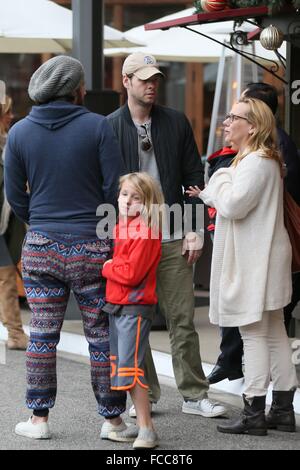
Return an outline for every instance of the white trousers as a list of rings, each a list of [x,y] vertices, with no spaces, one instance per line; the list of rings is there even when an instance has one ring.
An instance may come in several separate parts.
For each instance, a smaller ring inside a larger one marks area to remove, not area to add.
[[[262,313],[262,320],[239,328],[243,340],[244,346],[245,376],[245,387],[244,394],[249,398],[266,395],[270,381],[271,379],[273,383],[273,390],[278,391],[288,391],[296,388],[298,384],[295,367],[292,361],[292,352],[284,325],[283,314],[283,310],[266,311]]]

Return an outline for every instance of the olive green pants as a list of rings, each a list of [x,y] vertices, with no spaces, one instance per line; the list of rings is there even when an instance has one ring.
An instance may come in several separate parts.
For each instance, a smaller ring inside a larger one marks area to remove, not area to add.
[[[193,279],[193,268],[187,264],[186,258],[181,254],[182,246],[182,240],[166,243],[162,244],[162,255],[157,274],[157,292],[160,309],[165,317],[170,339],[173,366],[176,383],[179,391],[184,399],[192,400],[201,399],[206,396],[209,385],[205,377],[202,367],[199,346],[199,339],[194,324],[194,302]],[[151,402],[157,402],[160,397],[160,388],[152,358],[150,347],[145,356],[145,373],[149,387],[149,398]]]

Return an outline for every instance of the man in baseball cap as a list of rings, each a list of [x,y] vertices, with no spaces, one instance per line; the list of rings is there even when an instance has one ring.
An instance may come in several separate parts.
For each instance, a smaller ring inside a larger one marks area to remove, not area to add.
[[[122,70],[122,75],[130,75],[134,74],[138,78],[141,80],[146,80],[153,76],[157,74],[164,76],[162,72],[158,68],[156,60],[153,56],[149,54],[145,54],[141,52],[137,52],[130,55],[125,59]]]
[[[166,318],[169,331],[175,379],[179,390],[184,400],[182,408],[183,413],[200,415],[209,418],[223,415],[226,411],[224,407],[208,399],[207,394],[209,386],[202,369],[198,338],[194,323],[193,265],[201,255],[203,240],[203,234],[201,230],[196,231],[196,206],[201,203],[201,199],[194,201],[183,196],[182,186],[187,190],[191,184],[204,188],[204,172],[191,127],[185,115],[181,112],[156,103],[159,85],[162,74],[154,57],[149,54],[138,52],[128,56],[124,62],[122,72],[124,86],[127,92],[128,102],[108,117],[120,143],[125,171],[130,172],[142,171],[147,173],[159,183],[163,191],[166,203],[171,208],[173,204],[186,209],[186,214],[191,213],[189,223],[185,225],[186,235],[181,231],[183,210],[179,215],[181,220],[169,220],[169,227],[164,227],[163,234],[162,255],[157,274],[157,287],[158,303]],[[160,399],[160,388],[149,349],[145,361],[146,377],[149,387],[149,402],[154,403]],[[134,416],[135,410],[131,409],[130,416]],[[112,435],[108,435],[108,439],[115,440]],[[139,391],[145,394],[147,389]]]

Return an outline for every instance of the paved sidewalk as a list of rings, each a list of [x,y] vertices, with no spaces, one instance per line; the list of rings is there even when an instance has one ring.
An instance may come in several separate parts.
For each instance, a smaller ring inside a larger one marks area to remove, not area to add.
[[[131,450],[131,444],[121,444],[100,440],[99,431],[102,420],[97,416],[95,402],[90,383],[90,371],[85,359],[70,358],[58,357],[58,394],[56,406],[51,413],[51,429],[53,433],[53,439],[46,441],[37,441],[16,436],[13,431],[15,424],[19,421],[28,419],[29,413],[24,406],[25,376],[25,356],[23,352],[7,351],[6,365],[0,365],[0,449],[27,450],[57,450],[64,449],[109,450]],[[293,434],[271,431],[267,437],[240,436],[233,436],[221,434],[216,431],[216,426],[220,419],[209,419],[181,413],[182,400],[172,381],[161,377],[162,384],[162,399],[155,408],[154,420],[160,439],[160,447],[156,450],[178,450],[185,451],[199,449],[207,449],[211,450],[222,449],[250,450],[259,449],[300,449],[299,433]],[[213,392],[211,396],[229,404],[230,415],[236,415],[241,405],[240,399],[228,394],[217,394]]]

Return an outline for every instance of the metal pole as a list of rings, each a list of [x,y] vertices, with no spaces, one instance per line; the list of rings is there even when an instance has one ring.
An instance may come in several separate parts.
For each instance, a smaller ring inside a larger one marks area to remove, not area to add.
[[[222,49],[222,54],[219,61],[215,93],[212,112],[210,128],[208,145],[207,150],[207,158],[212,152],[213,154],[214,146],[216,129],[221,96],[223,80],[225,65],[225,52],[226,50],[224,46]],[[208,180],[208,176],[207,174],[208,166],[206,163],[205,168],[205,182],[209,181]]]
[[[99,90],[103,89],[103,75],[104,68],[103,63],[103,37],[104,11],[103,0],[72,0],[73,22],[73,48],[72,55],[82,62],[85,70],[86,84],[87,91]]]
[[[239,55],[236,55],[236,94],[234,98],[234,102],[236,102],[239,98],[241,94],[242,90],[242,85],[244,77],[244,71],[242,59],[241,55],[237,54]]]
[[[258,66],[252,62],[251,64],[252,68],[252,81],[253,83],[257,83],[258,81]],[[256,46],[256,41],[253,41],[251,47],[252,45],[252,54],[255,55],[256,51],[255,44]]]

